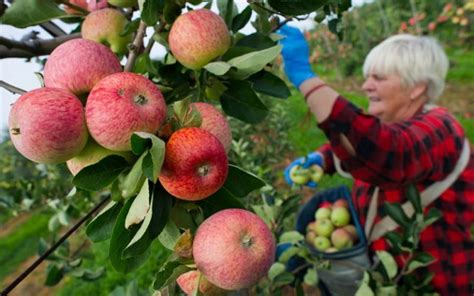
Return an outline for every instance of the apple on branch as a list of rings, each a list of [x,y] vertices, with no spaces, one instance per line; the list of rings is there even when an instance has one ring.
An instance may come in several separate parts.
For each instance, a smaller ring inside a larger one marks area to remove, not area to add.
[[[64,162],[78,154],[83,149],[87,142],[88,136],[83,106],[78,98],[71,93],[63,89],[46,87],[30,91],[24,94],[14,103],[9,115],[9,131],[12,142],[15,147],[22,155],[31,160],[38,163],[51,164]]]
[[[190,69],[197,70],[201,68],[216,58],[224,54],[229,48],[231,44],[231,39],[229,31],[225,22],[220,16],[207,9],[198,9],[182,14],[176,19],[171,28],[168,39],[170,48],[173,55],[181,64]]]
[[[199,227],[196,233],[193,244],[193,256],[198,269],[210,282],[219,287],[228,290],[237,290],[251,287],[267,274],[275,258],[276,247],[272,232],[262,219],[251,212],[241,209],[227,209],[218,212],[206,219]]]
[[[98,144],[108,149],[115,151],[131,151],[131,146],[130,138],[134,132],[146,132],[155,134],[164,122],[166,117],[166,105],[162,93],[154,83],[142,75],[126,72],[120,72],[106,77],[97,83],[92,90],[87,99],[86,108],[86,121],[91,135]]]

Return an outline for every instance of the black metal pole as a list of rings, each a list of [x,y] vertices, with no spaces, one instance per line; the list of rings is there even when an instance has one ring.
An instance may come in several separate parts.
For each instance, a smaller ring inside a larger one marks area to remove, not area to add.
[[[34,262],[21,274],[11,283],[2,291],[0,293],[1,296],[6,296],[10,292],[20,283],[40,264],[52,253],[72,234],[89,218],[98,210],[110,199],[110,195],[105,198],[90,211],[70,229],[52,246]]]

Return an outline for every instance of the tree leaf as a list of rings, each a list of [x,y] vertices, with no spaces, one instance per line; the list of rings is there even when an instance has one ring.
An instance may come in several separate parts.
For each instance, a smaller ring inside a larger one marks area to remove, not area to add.
[[[121,196],[126,199],[133,196],[137,194],[146,178],[145,177],[142,170],[143,160],[149,153],[148,151],[145,151],[138,159],[135,163],[132,168],[125,177],[125,179],[120,184],[121,192]]]
[[[375,295],[371,288],[370,287],[367,283],[362,283],[362,284],[358,289],[355,294],[355,296],[373,296]]]
[[[419,253],[414,256],[413,257],[408,264],[408,267],[406,273],[408,274],[421,267],[423,267],[427,266],[436,261],[436,259],[430,254],[426,252],[422,252],[420,253]]]
[[[99,242],[108,239],[111,235],[113,230],[114,224],[120,211],[122,207],[122,203],[117,203],[112,201],[88,224],[86,229],[86,233],[90,240],[94,242]]]
[[[158,238],[160,242],[161,242],[163,246],[170,250],[174,250],[175,245],[180,236],[180,233],[178,228],[174,222],[172,219],[168,220],[163,230],[159,235]]]
[[[228,61],[229,64],[236,68],[236,70],[231,70],[229,73],[230,76],[235,79],[245,79],[251,75],[263,69],[268,63],[272,61],[277,57],[281,50],[282,46],[281,45],[277,45],[272,47],[262,50],[249,53],[232,59]]]
[[[129,247],[133,245],[137,242],[144,236],[147,229],[150,224],[152,215],[153,214],[152,209],[153,208],[148,208],[148,209],[142,223],[141,224],[138,230],[135,234],[134,236],[125,249],[124,252],[125,253]],[[153,197],[151,197],[151,201],[153,204]],[[132,206],[133,208],[133,203]]]
[[[293,274],[285,271],[286,272],[280,273],[282,274],[277,275],[273,281],[273,285],[276,287],[280,287],[288,285],[294,282],[295,278]]]
[[[423,217],[423,221],[421,227],[421,229],[423,229],[439,220],[441,217],[442,219],[443,214],[439,209],[432,207],[434,208],[429,209],[428,213]]]
[[[415,213],[423,213],[423,211],[421,203],[420,195],[415,185],[414,184],[410,184],[407,189],[406,192],[407,199],[410,201],[413,206],[415,210]]]
[[[153,286],[154,290],[159,290],[165,287],[176,280],[180,275],[186,272],[191,270],[190,268],[184,265],[178,261],[172,261],[166,263],[164,267],[155,275],[155,280]]]
[[[385,202],[384,204],[384,208],[388,216],[389,216],[399,225],[406,228],[409,224],[410,223],[410,219],[405,213],[399,203],[391,203]]]
[[[282,253],[281,254],[278,258],[278,262],[280,262],[286,264],[287,262],[301,251],[301,248],[299,247],[291,246]]]
[[[129,244],[122,254],[123,258],[133,257],[148,251],[150,246],[153,241],[163,230],[169,219],[170,211],[173,199],[159,184],[155,184],[154,187],[152,199],[152,207],[150,211],[151,218],[150,222],[147,221],[148,226],[144,228],[146,231],[138,237],[134,244]]]
[[[144,181],[139,193],[134,199],[125,220],[125,229],[129,229],[131,225],[138,224],[144,220],[146,216],[151,216],[150,210],[149,212],[150,206],[150,194],[148,181]],[[137,236],[135,235],[134,239]]]
[[[132,229],[130,230],[125,229],[125,219],[133,201],[132,199],[128,199],[125,203],[120,212],[118,216],[113,230],[111,240],[110,238],[109,256],[112,266],[118,271],[123,273],[127,273],[134,270],[143,264],[146,260],[149,255],[149,252],[145,252],[141,254],[131,258],[122,258],[122,253],[125,248],[133,237],[136,231]]]
[[[376,253],[378,257],[382,263],[387,274],[389,278],[389,279],[393,279],[397,274],[398,270],[398,266],[395,260],[391,254],[385,251],[377,251]]]
[[[230,208],[238,208],[245,209],[245,206],[235,197],[230,193],[223,188],[221,189],[209,197],[205,199],[197,202],[203,209],[205,216],[207,217],[218,211]]]
[[[246,25],[250,19],[252,14],[252,11],[251,6],[247,6],[241,13],[235,16],[232,20],[232,24],[231,28],[234,33],[236,33]]]
[[[219,62],[211,62],[204,66],[205,69],[211,73],[218,76],[221,76],[225,74],[230,70],[232,66],[229,63],[221,61],[217,61]]]
[[[47,275],[44,284],[46,286],[54,286],[60,282],[64,275],[63,268],[59,268],[56,263],[50,263],[47,268],[46,273],[47,271]]]
[[[113,182],[124,170],[129,167],[128,163],[123,157],[116,155],[110,155],[101,160],[97,163],[86,167],[81,170],[73,179],[73,184],[77,187],[84,190],[91,191],[96,191],[100,190],[104,188]]]
[[[15,0],[6,10],[1,19],[1,23],[5,25],[11,25],[20,28],[24,28],[46,22],[53,19],[62,18],[66,18],[77,17],[75,16],[66,14],[63,10],[60,9],[54,0]]]
[[[143,2],[142,0],[143,5],[139,5],[141,13],[141,19],[149,26],[153,26],[158,22],[160,14],[161,13],[163,12],[166,1],[167,0],[146,0]]]
[[[246,171],[239,167],[234,165],[229,165],[228,175],[223,187],[237,197],[245,197],[251,192],[259,188],[263,187],[266,183],[262,179],[255,175],[251,173]]]
[[[165,142],[159,138],[153,135],[151,138],[152,144],[150,148],[147,156],[145,156],[142,166],[143,173],[151,182],[156,182],[161,171],[162,166],[164,161],[165,153]]]
[[[267,115],[269,111],[267,107],[262,103],[251,87],[249,82],[245,81],[232,81],[227,90],[222,94],[220,102],[225,113],[247,123],[255,124],[261,122]]]
[[[253,89],[258,92],[271,96],[285,99],[289,97],[291,93],[285,82],[275,75],[267,71],[263,70],[249,77],[249,81],[251,81]]]
[[[237,47],[252,48],[257,50],[261,50],[266,49],[272,47],[276,45],[276,42],[273,40],[268,36],[260,32],[256,32],[254,33],[246,36],[237,41],[236,46]]]
[[[304,277],[304,283],[310,286],[314,286],[313,287],[317,286],[318,282],[319,281],[317,272],[315,268],[314,267],[309,269],[308,269]]]
[[[297,231],[287,231],[289,232],[285,232],[280,236],[279,241],[281,243],[289,242],[290,243],[295,244],[299,242],[304,240],[304,236],[300,233]]]
[[[282,263],[278,262],[274,262],[276,263],[273,263],[268,272],[268,278],[272,281],[279,275],[286,271],[286,266]]]

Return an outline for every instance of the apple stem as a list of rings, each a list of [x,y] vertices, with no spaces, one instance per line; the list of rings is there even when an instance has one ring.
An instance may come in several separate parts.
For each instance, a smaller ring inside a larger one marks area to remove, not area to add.
[[[242,241],[242,245],[247,248],[248,248],[252,245],[253,241],[252,242],[252,237],[248,235],[247,235],[243,237]]]
[[[14,94],[22,94],[26,93],[26,91],[22,89],[8,83],[2,80],[0,80],[0,87],[1,87]]]
[[[139,105],[143,106],[144,105],[148,102],[147,98],[143,95],[140,94],[134,97],[134,102]]]
[[[209,165],[205,164],[207,165],[203,165],[198,168],[198,174],[201,176],[206,176],[209,172]]]

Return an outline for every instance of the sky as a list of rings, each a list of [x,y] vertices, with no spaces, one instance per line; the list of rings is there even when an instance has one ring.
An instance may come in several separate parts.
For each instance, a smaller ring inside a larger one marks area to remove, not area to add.
[[[40,87],[40,82],[35,73],[36,72],[41,72],[41,66],[35,62],[26,62],[25,59],[12,58],[0,59],[0,80],[1,80],[25,90],[31,90]],[[20,96],[11,93],[0,87],[0,136],[8,125],[8,114],[12,103]],[[17,40],[21,39],[21,37],[33,30],[32,28],[20,29],[6,25],[0,25],[0,36]],[[298,27],[303,30],[307,30],[313,27],[314,23],[310,17],[304,21],[293,21],[288,24]],[[160,58],[164,53],[163,49],[159,44],[155,44],[151,53],[152,58]],[[39,37],[47,39],[52,37],[39,27],[35,27],[34,30],[40,32]],[[235,0],[240,12],[247,4],[247,0]],[[243,28],[242,33],[249,34],[255,30],[249,23]],[[74,26],[66,25],[60,21],[53,21],[67,31],[71,30]],[[352,0],[354,6],[360,5],[364,3],[371,2],[371,0]],[[151,36],[152,32],[150,27],[147,35]]]

